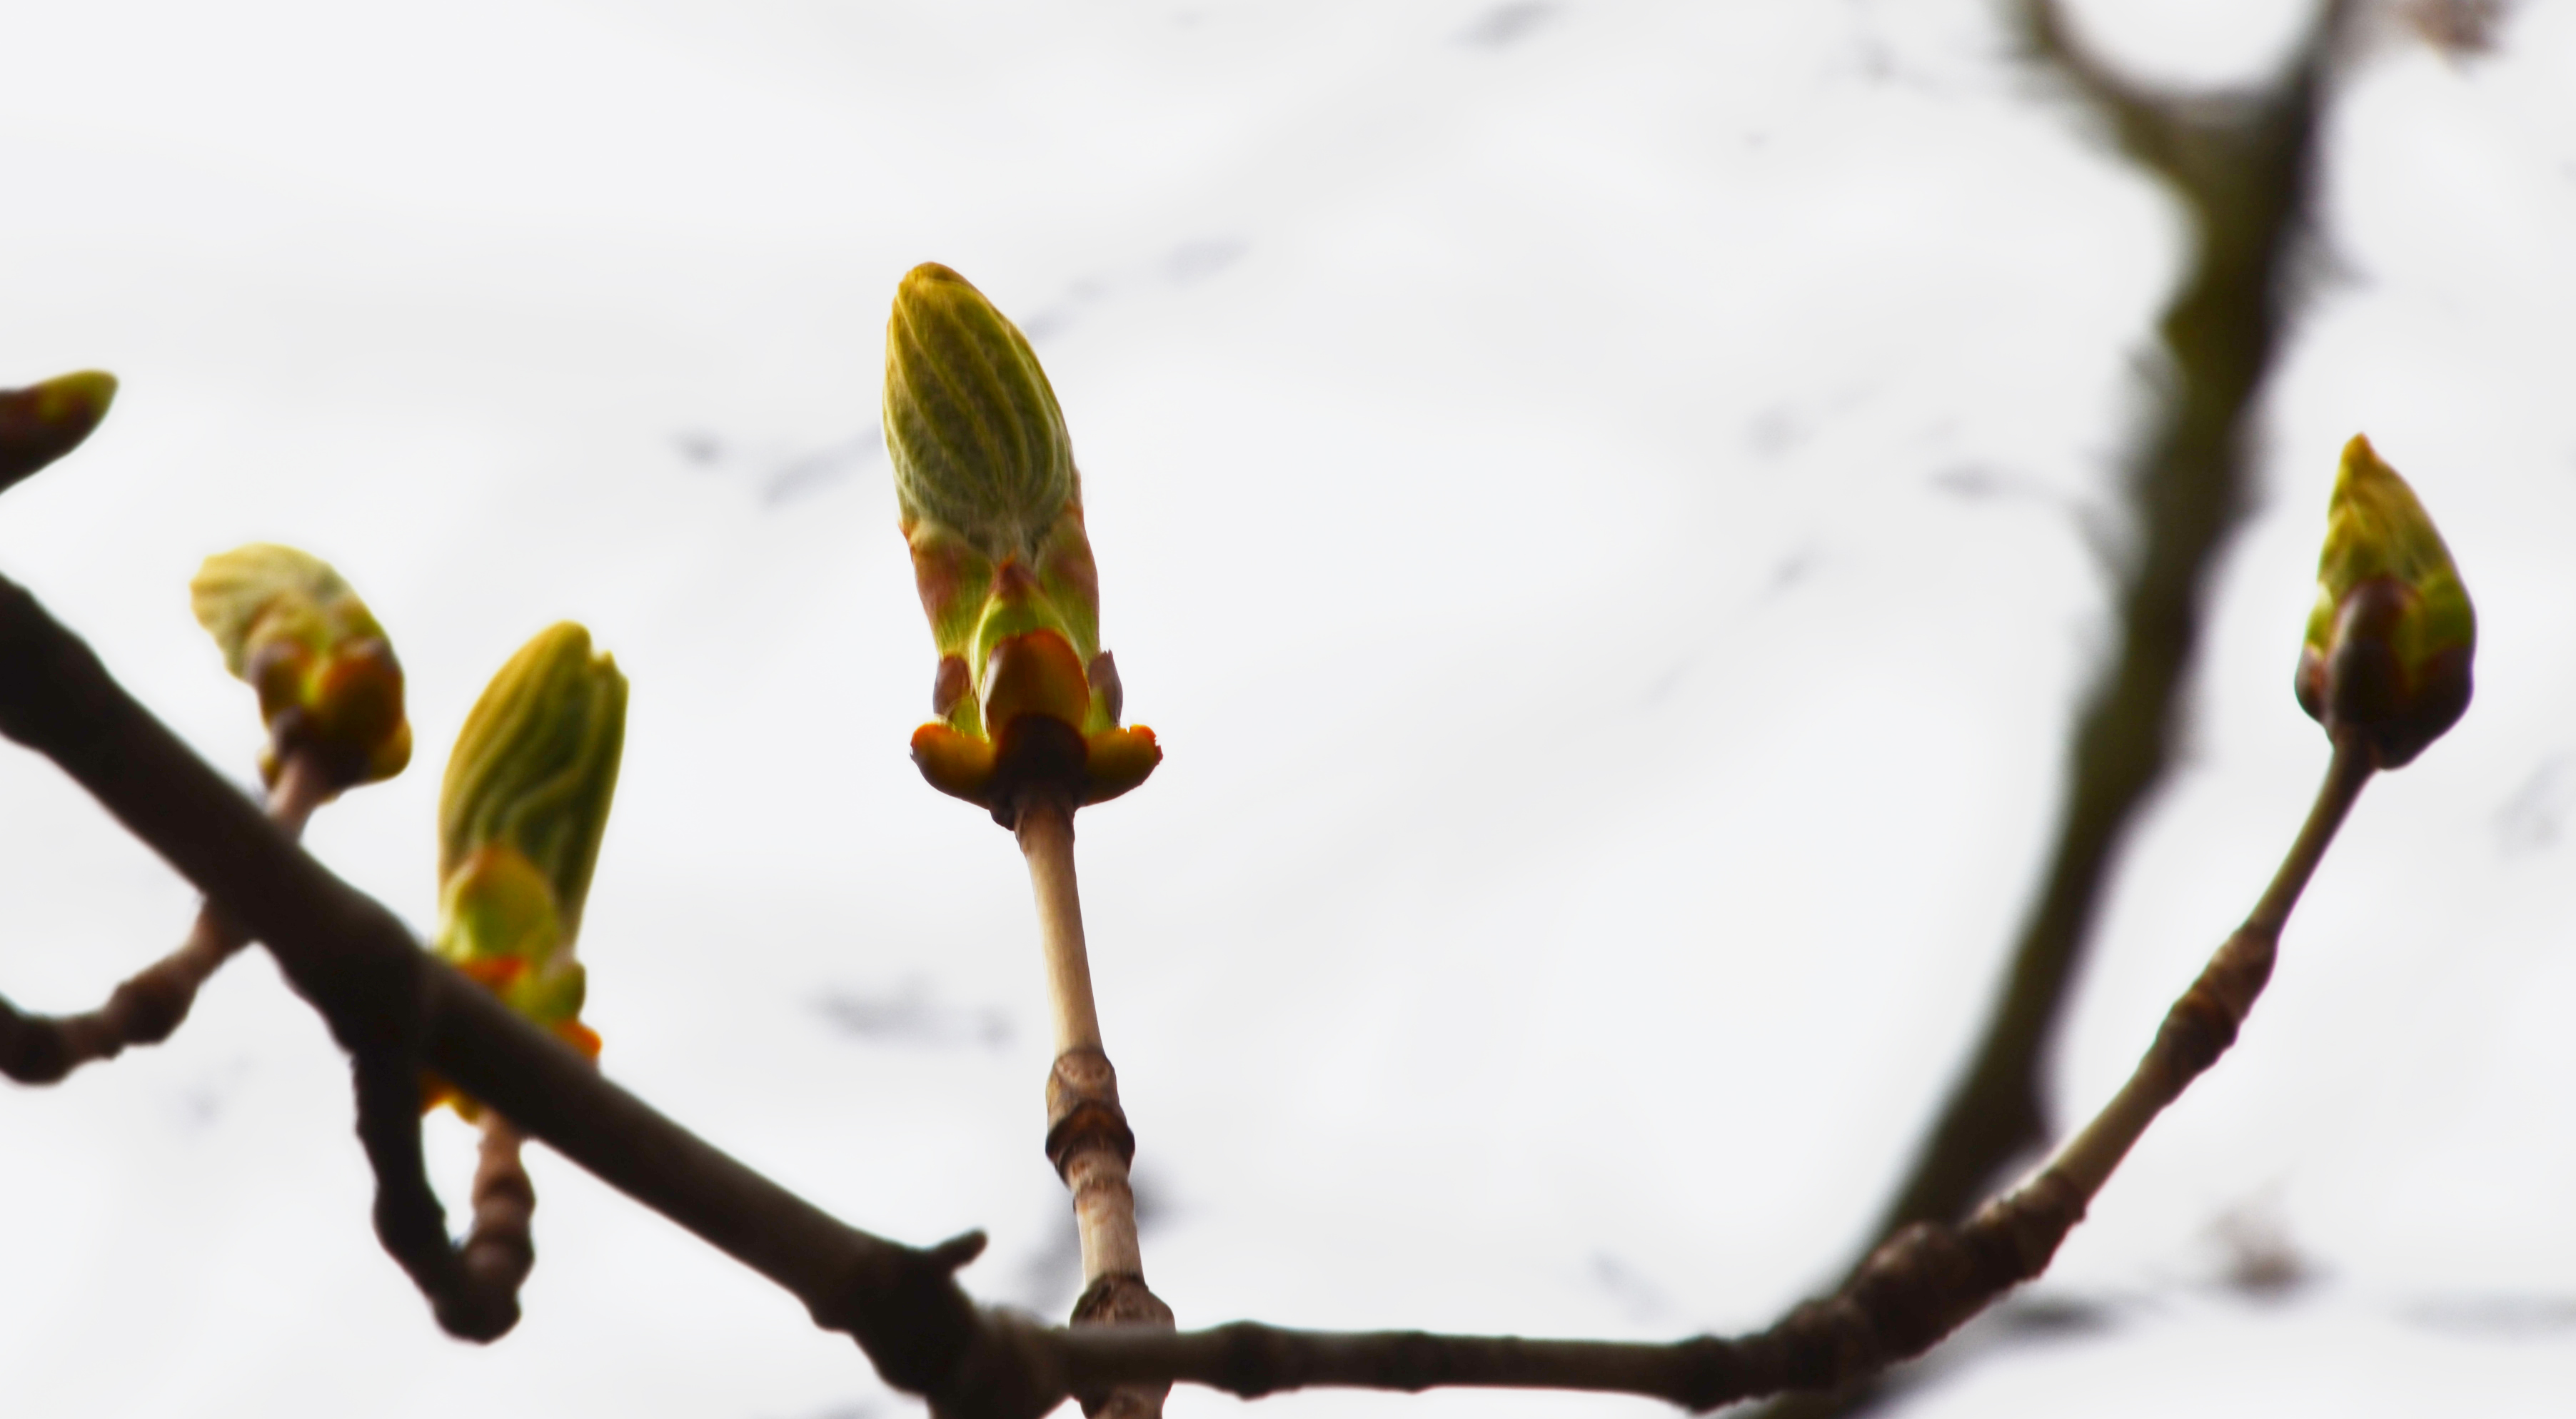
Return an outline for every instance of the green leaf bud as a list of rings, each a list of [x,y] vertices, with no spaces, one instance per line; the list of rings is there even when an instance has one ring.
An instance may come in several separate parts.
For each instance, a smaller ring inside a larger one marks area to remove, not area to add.
[[[1034,558],[1058,519],[1079,495],[1070,442],[1057,399],[1026,337],[972,285],[948,267],[932,263],[917,266],[900,284],[889,323],[882,419],[904,517],[937,522],[990,562]]]
[[[883,419],[904,531],[938,655],[931,701],[939,720],[914,735],[914,759],[934,787],[984,805],[1007,825],[1025,793],[1043,793],[1077,805],[1121,794],[1142,781],[1161,757],[1150,730],[1122,728],[1123,698],[1112,660],[1099,644],[1097,574],[1083,519],[1080,482],[1062,412],[1028,341],[981,293],[948,267],[926,263],[905,276],[889,322]]]
[[[525,645],[496,675],[466,720],[443,780],[440,803],[440,877],[444,884],[488,848],[504,848],[526,860],[546,885],[565,948],[576,935],[616,785],[621,758],[628,686],[611,657],[594,654],[587,629],[567,621],[548,628]]]
[[[440,919],[432,950],[516,1012],[595,1060],[601,1041],[578,1017],[586,997],[586,972],[572,951],[615,788],[622,754],[627,683],[608,655],[594,655],[587,629],[567,621],[542,631],[503,665],[467,717],[441,785],[439,830]],[[471,1120],[480,1108],[437,1077],[423,1075],[423,1108],[446,1103]]]
[[[2329,507],[2327,535],[2319,563],[2319,595],[2308,622],[2294,685],[2301,706],[2337,739],[2355,735],[2369,747],[2379,768],[2395,768],[2409,762],[2462,717],[2471,697],[2476,630],[2474,612],[2446,545],[2408,483],[2378,456],[2366,438],[2357,435],[2346,445]]]

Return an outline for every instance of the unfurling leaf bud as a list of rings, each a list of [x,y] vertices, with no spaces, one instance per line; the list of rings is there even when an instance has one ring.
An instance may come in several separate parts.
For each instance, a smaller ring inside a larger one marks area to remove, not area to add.
[[[396,775],[411,758],[412,734],[404,713],[404,677],[384,632],[352,589],[327,563],[297,549],[269,544],[251,544],[207,559],[191,583],[192,608],[199,623],[215,638],[229,671],[255,688],[271,739],[262,761],[263,773],[273,784],[286,757],[299,751],[315,755],[335,789],[379,781]]]
[[[2447,548],[2411,488],[2358,434],[2343,451],[2319,567],[2319,596],[2307,627],[2294,684],[2300,705],[2335,737],[2358,736],[2380,768],[2402,767],[2459,720],[2471,699],[2476,617]]]
[[[1124,700],[1111,661],[1099,645],[1097,577],[1083,519],[1080,483],[1060,407],[1028,341],[978,290],[944,265],[924,264],[903,279],[889,324],[883,424],[894,469],[901,519],[939,658],[933,686],[934,722],[913,736],[914,759],[933,786],[987,807],[1004,825],[1013,822],[1024,794],[1047,794],[1076,806],[1116,796],[1141,783],[1161,757],[1150,729],[1119,727]]]
[[[87,371],[57,377],[21,389],[0,390],[0,489],[5,489],[55,461],[84,441],[103,419],[119,386],[114,376],[102,372]]]
[[[435,951],[526,1017],[595,1057],[599,1040],[579,1020],[586,978],[572,951],[616,785],[622,750],[628,684],[609,656],[594,656],[586,629],[562,622],[535,636],[498,672],[468,717],[442,783],[440,806],[440,920]]]

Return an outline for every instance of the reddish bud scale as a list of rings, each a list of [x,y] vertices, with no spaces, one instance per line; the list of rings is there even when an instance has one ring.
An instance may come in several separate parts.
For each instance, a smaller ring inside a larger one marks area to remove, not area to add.
[[[2473,646],[2458,643],[2439,649],[2410,667],[2395,651],[2395,630],[2420,598],[2395,578],[2377,577],[2359,584],[2338,603],[2330,654],[2313,645],[2303,645],[2293,686],[2301,707],[2332,734],[2353,733],[2370,745],[2378,767],[2391,770],[2409,763],[2462,717],[2473,696]]]

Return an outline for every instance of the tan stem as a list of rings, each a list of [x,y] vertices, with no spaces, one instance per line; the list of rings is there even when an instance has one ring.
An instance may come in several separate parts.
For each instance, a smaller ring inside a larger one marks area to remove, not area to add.
[[[2375,766],[2369,749],[2347,740],[2338,744],[2308,818],[2278,872],[2246,921],[2214,954],[2193,986],[2173,1005],[2153,1044],[2111,1102],[2058,1150],[2047,1169],[2063,1175],[2087,1202],[2096,1194],[2156,1116],[2231,1045],[2272,972],[2281,929]]]
[[[1145,1323],[1170,1329],[1173,1313],[1145,1284],[1129,1172],[1135,1144],[1117,1095],[1115,1072],[1104,1050],[1091,985],[1073,854],[1072,810],[1058,803],[1026,803],[1017,814],[1016,833],[1030,869],[1049,990],[1056,1056],[1048,1082],[1047,1153],[1072,1194],[1086,1286],[1074,1309],[1073,1324]],[[1135,1419],[1159,1417],[1168,1385],[1125,1386],[1080,1396],[1088,1415]]]
[[[1047,979],[1055,1052],[1060,1056],[1077,1049],[1101,1050],[1102,1044],[1091,983],[1074,860],[1071,813],[1052,804],[1034,804],[1019,813],[1017,835],[1028,864],[1039,921],[1042,952]]]

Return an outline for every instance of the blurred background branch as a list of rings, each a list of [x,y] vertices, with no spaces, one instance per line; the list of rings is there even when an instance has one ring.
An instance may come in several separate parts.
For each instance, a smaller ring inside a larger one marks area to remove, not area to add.
[[[2144,89],[2086,46],[2055,0],[2014,0],[2009,12],[2030,60],[2064,82],[2128,159],[2155,174],[2188,211],[2192,247],[2185,277],[2156,328],[2160,358],[2147,378],[2149,406],[2126,472],[2131,544],[2116,598],[2118,637],[2074,727],[2058,834],[1983,1034],[1871,1236],[1882,1239],[1911,1224],[1957,1222],[2053,1135],[2041,1073],[2125,836],[2169,769],[2187,675],[2201,634],[2209,570],[2244,510],[2258,453],[2257,405],[2298,299],[2321,115],[2348,47],[2356,5],[2344,0],[2323,4],[2278,79],[2260,91],[2173,96]],[[1855,1412],[1875,1396],[1875,1387],[1790,1400],[1772,1407],[1776,1419]]]

